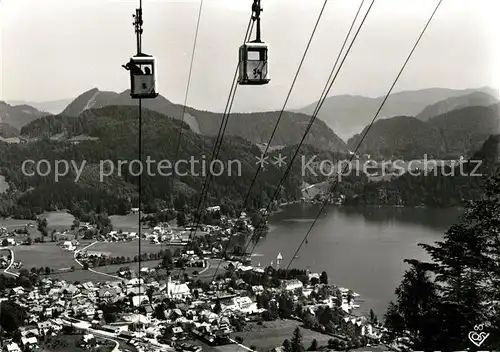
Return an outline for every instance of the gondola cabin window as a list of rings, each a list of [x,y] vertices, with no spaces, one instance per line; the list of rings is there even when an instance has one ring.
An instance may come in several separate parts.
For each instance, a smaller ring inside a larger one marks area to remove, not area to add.
[[[268,45],[265,43],[255,43],[251,42],[245,44],[240,47],[239,56],[239,84],[244,85],[261,85],[269,83],[270,79],[268,65]]]
[[[154,98],[158,96],[156,89],[157,82],[156,63],[156,59],[151,56],[136,56],[131,58],[125,67],[130,72],[131,86],[131,98]]]

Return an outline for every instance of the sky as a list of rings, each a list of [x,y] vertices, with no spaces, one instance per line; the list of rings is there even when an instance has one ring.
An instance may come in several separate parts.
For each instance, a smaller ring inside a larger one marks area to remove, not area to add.
[[[136,46],[132,14],[140,1],[111,0],[0,0],[0,100],[49,101],[74,97],[94,87],[119,92],[129,88],[129,73],[121,67],[135,54]],[[500,11],[500,0],[443,0],[442,4],[399,81],[394,91],[441,87],[461,89],[488,86],[500,88],[500,25],[495,17]],[[437,4],[437,0],[375,0],[373,7],[336,80],[329,95],[349,94],[376,97],[386,93],[419,34]],[[269,54],[271,81],[267,86],[239,86],[232,111],[262,111],[282,108],[324,0],[262,0],[263,11],[261,15],[262,39],[269,44]],[[252,0],[204,0],[187,103],[195,108],[220,112],[224,110],[238,58],[238,48],[242,43],[251,13]],[[143,0],[143,52],[156,56],[158,63],[158,92],[174,103],[184,102],[200,0]],[[308,105],[319,98],[360,2],[356,0],[329,0],[287,106],[291,109]],[[370,0],[366,0],[359,18],[367,11]]]

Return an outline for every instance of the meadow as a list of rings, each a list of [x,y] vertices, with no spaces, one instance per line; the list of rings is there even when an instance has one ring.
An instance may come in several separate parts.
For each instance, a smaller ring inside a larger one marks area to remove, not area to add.
[[[23,265],[22,268],[25,268],[29,270],[33,267],[39,268],[42,267],[48,267],[56,271],[61,269],[70,268],[73,266],[78,267],[78,266],[73,257],[73,252],[66,251],[61,248],[55,243],[51,242],[36,244],[27,246],[23,245],[12,247],[14,254],[14,260],[17,262],[21,261]],[[13,269],[12,271],[17,271]]]
[[[85,351],[89,351],[79,346],[80,342],[82,339],[83,335],[79,334],[74,335],[65,335],[51,336],[46,339],[41,345],[40,352],[64,352]],[[112,341],[98,337],[97,337],[97,341],[100,346],[98,350],[102,352],[112,352],[116,344]]]
[[[123,267],[128,267],[131,271],[136,272],[138,272],[139,268],[139,263],[137,262],[133,262],[131,263],[120,264],[114,265],[110,265],[101,267],[93,268],[94,270],[99,272],[113,275],[117,275],[118,270]],[[162,262],[160,261],[162,260],[154,260],[152,261],[142,261],[141,264],[141,268],[149,268],[153,269]]]
[[[114,279],[110,277],[96,273],[87,270],[83,270],[75,262],[75,266],[77,269],[73,272],[65,272],[53,273],[48,275],[54,279],[67,281],[68,282],[73,282],[77,281],[82,282],[96,282],[119,281],[118,279]]]
[[[139,250],[139,240],[134,240],[129,242],[99,242],[92,246],[87,249],[90,251],[105,252],[109,252],[113,257],[122,256],[132,258],[138,254]],[[163,250],[169,249],[173,252],[175,249],[174,247],[160,244],[152,244],[147,241],[143,240],[141,242],[141,253],[157,253]]]
[[[7,231],[13,231],[17,229],[24,229],[26,225],[32,224],[34,227],[28,227],[29,236],[31,236],[31,238],[37,238],[40,234],[38,230],[37,231],[37,226],[36,221],[28,220],[24,220],[8,218],[0,218],[0,227],[5,227]],[[21,242],[25,240],[28,236],[26,235],[16,235],[16,241]]]
[[[72,225],[74,220],[74,216],[67,212],[63,211],[57,211],[53,212],[44,213],[41,217],[47,218],[47,227],[50,233],[53,230],[59,231],[68,230],[70,229]]]
[[[299,326],[303,339],[303,343],[307,350],[309,347],[313,339],[316,339],[319,345],[326,345],[331,336],[322,334],[308,329],[302,328],[300,322],[284,319],[286,320],[281,320],[265,322],[261,325],[257,325],[256,323],[252,323],[246,326],[245,331],[231,334],[233,339],[237,336],[245,337],[244,344],[246,346],[256,346],[259,351],[267,351],[281,345],[285,339],[291,339],[294,331],[297,326]]]
[[[50,234],[53,230],[60,231],[68,230],[70,229],[74,219],[73,215],[70,214],[64,211],[59,211],[55,212],[48,212],[41,215],[40,216],[47,219],[47,229]],[[5,227],[9,231],[13,231],[17,229],[23,229],[27,225],[33,225],[28,227],[29,237],[33,239],[40,237],[40,233],[37,228],[37,222],[33,220],[27,220],[7,218],[0,218],[0,227]],[[16,235],[16,241],[21,242],[25,240],[28,236],[24,235]]]
[[[111,221],[114,230],[121,230],[127,232],[138,232],[138,224],[139,218],[138,214],[129,214],[124,216],[120,215],[113,215],[109,217]]]
[[[1,175],[0,176],[0,193],[4,193],[9,189],[9,185],[8,184],[5,180],[5,176]]]

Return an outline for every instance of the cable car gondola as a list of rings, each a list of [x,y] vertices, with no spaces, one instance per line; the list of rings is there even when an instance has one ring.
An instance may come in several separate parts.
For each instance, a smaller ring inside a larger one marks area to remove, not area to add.
[[[261,41],[260,22],[260,13],[262,9],[260,6],[260,0],[254,0],[252,7],[253,15],[252,20],[257,21],[256,39],[253,41],[244,43],[239,49],[239,70],[238,83],[241,85],[262,85],[270,82],[268,63],[268,46],[265,42]]]
[[[133,56],[127,64],[122,66],[130,72],[131,88],[131,97],[135,99],[144,99],[155,98],[159,95],[156,91],[157,79],[156,62],[156,58],[150,55],[144,54],[137,54],[139,55]]]
[[[130,59],[128,63],[121,66],[130,72],[130,94],[133,99],[144,99],[155,98],[159,95],[156,91],[157,81],[157,76],[156,57],[142,53],[142,40],[141,36],[143,32],[142,26],[143,22],[142,17],[142,0],[140,3],[140,8],[136,9],[136,14],[132,16],[135,18],[134,25],[137,38],[137,54]]]
[[[241,46],[239,50],[239,85],[261,85],[269,83],[270,81],[268,65],[268,45],[263,42],[248,42]]]

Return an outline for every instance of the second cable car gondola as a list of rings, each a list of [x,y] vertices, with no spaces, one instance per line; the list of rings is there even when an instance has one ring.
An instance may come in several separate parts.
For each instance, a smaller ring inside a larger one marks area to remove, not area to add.
[[[156,58],[150,55],[144,54],[138,54],[130,59],[130,60],[127,64],[122,66],[130,72],[131,88],[130,94],[133,99],[146,99],[155,98],[159,95],[156,91],[157,81]]]
[[[256,25],[256,39],[253,41],[244,43],[239,49],[239,69],[238,83],[241,85],[262,85],[270,82],[268,59],[268,46],[265,42],[261,41],[260,20],[260,13],[262,9],[260,6],[260,0],[254,0],[252,7],[252,20],[257,22]]]

